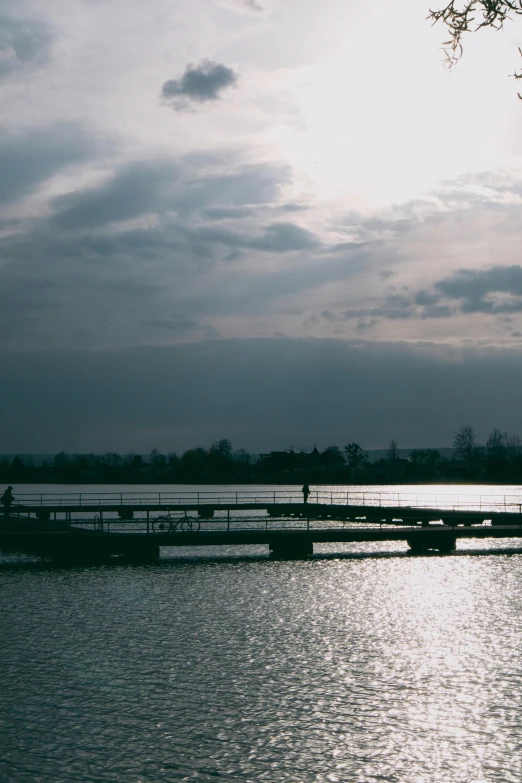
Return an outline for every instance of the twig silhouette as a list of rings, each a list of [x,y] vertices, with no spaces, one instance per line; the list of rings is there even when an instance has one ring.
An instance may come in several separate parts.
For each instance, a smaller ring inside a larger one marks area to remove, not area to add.
[[[473,32],[486,27],[496,30],[502,30],[506,21],[511,19],[513,15],[522,15],[522,0],[452,0],[443,8],[436,11],[430,10],[428,18],[434,23],[441,22],[445,24],[451,37],[442,44],[445,57],[445,63],[451,70],[463,56],[463,37],[466,33]],[[513,74],[516,80],[522,79],[522,70]],[[518,92],[518,96],[522,101],[522,95]],[[522,51],[519,47],[519,51],[522,57]]]

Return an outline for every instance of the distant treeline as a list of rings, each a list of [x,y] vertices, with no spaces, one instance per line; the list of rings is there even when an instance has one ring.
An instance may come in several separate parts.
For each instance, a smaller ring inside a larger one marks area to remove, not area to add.
[[[385,458],[370,463],[367,453],[356,443],[350,443],[342,448],[332,445],[320,452],[316,447],[310,452],[274,451],[254,459],[245,449],[234,450],[230,441],[225,439],[213,443],[210,448],[193,448],[179,456],[173,452],[166,454],[153,450],[148,458],[135,454],[121,455],[111,451],[102,455],[61,453],[37,466],[27,458],[0,459],[0,483],[105,483],[128,484],[159,483],[193,483],[200,484],[225,483],[336,484],[356,483],[360,484],[475,481],[506,483],[522,483],[522,442],[517,435],[508,436],[495,428],[484,445],[478,444],[473,427],[463,426],[455,435],[451,459],[443,458],[435,449],[418,449],[411,451],[407,459],[400,458],[398,444],[392,440]]]

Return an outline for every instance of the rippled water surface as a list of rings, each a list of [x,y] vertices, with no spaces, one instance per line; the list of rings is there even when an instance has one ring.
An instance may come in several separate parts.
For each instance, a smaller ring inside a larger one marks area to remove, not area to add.
[[[237,559],[167,559],[154,566],[60,569],[47,566],[3,566],[0,570],[0,672],[0,780],[4,783],[211,781],[341,781],[345,783],[372,781],[471,783],[486,781],[520,782],[522,778],[521,687],[522,555],[414,557],[398,553],[387,557],[321,557],[305,562],[271,562],[263,556]]]
[[[0,557],[0,783],[156,783],[160,781],[286,781],[290,783],[392,781],[399,783],[450,783],[519,782],[522,778],[522,644],[522,559],[520,539],[458,541],[457,555],[410,556],[405,542],[316,545],[314,558],[305,562],[270,562],[265,547],[163,549],[163,559],[155,566],[111,566],[63,569],[15,555]],[[404,497],[426,504],[435,490],[438,503],[459,503],[465,494],[485,508],[492,492],[503,505],[522,502],[522,487],[440,487],[394,487]],[[83,491],[87,488],[55,487],[56,491]]]

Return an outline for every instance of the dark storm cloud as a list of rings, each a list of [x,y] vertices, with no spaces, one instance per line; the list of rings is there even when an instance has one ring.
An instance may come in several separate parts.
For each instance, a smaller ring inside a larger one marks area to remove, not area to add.
[[[423,306],[430,306],[435,304],[440,300],[440,296],[433,292],[429,293],[424,290],[420,290],[415,294],[414,299],[414,303]]]
[[[492,280],[477,269],[463,281],[460,273],[421,289],[376,285],[377,290],[360,302],[349,293],[345,308],[317,317],[306,312],[308,305],[299,306],[299,293],[364,274],[378,275],[383,242],[338,242],[346,227],[324,226],[319,237],[300,219],[300,204],[280,203],[283,187],[292,182],[289,168],[270,165],[243,165],[228,151],[192,154],[176,159],[155,159],[117,166],[102,183],[49,201],[51,216],[27,222],[26,230],[0,238],[0,284],[18,304],[16,321],[10,318],[7,306],[0,319],[9,336],[9,347],[27,350],[32,345],[70,345],[72,333],[83,334],[84,344],[117,346],[146,341],[163,343],[214,335],[222,317],[299,315],[309,325],[318,326],[322,320],[340,330],[350,320],[358,332],[367,332],[380,320],[445,319],[461,313],[482,293],[489,312],[513,312],[513,300],[490,303]],[[17,187],[31,193],[45,177],[62,169],[68,157],[82,154],[81,134],[62,132],[60,149],[48,142],[40,146],[55,153],[35,181],[26,183],[22,164]],[[398,259],[392,246],[387,246],[383,281],[387,280]],[[24,293],[25,281],[42,281],[40,301]],[[503,286],[514,285],[515,274],[501,275]],[[285,256],[278,260],[266,264],[265,254]],[[283,297],[292,297],[293,312]],[[134,226],[123,225],[124,221],[139,220]],[[274,333],[281,330],[281,323],[274,324]],[[203,312],[205,320],[193,314]]]
[[[190,101],[201,103],[218,100],[223,90],[233,86],[237,83],[237,74],[230,68],[221,63],[206,59],[195,66],[191,64],[187,65],[183,75],[177,79],[166,81],[163,86],[161,95],[164,101],[175,108],[182,108]]]
[[[433,283],[432,288],[410,291],[408,287],[402,291],[389,290],[377,306],[347,309],[339,313],[324,311],[317,317],[330,323],[361,319],[374,319],[397,320],[450,318],[458,315],[480,313],[488,315],[496,315],[522,312],[522,267],[518,265],[503,266],[499,265],[483,269],[459,269],[449,276]]]
[[[320,245],[318,238],[311,232],[297,225],[285,222],[278,222],[265,226],[260,234],[254,235],[236,232],[217,227],[208,227],[192,230],[195,239],[199,239],[212,244],[218,243],[231,248],[247,248],[266,252],[279,253],[310,250]]]
[[[376,319],[395,320],[427,319],[444,318],[452,317],[457,311],[455,307],[427,304],[422,307],[415,307],[410,300],[405,297],[386,297],[379,306],[375,307],[347,309],[338,315],[330,313],[326,319],[322,313],[321,317],[331,322],[340,322],[363,318],[370,318],[376,324]]]
[[[60,196],[49,202],[52,216],[28,222],[25,229],[0,237],[0,325],[5,345],[15,350],[46,345],[73,345],[75,333],[85,344],[124,345],[134,340],[160,342],[216,335],[215,327],[192,315],[197,312],[215,316],[235,312],[266,312],[272,300],[333,276],[338,278],[349,274],[345,260],[323,257],[321,266],[309,265],[310,269],[260,271],[254,260],[259,253],[300,254],[323,247],[313,233],[286,220],[261,223],[253,208],[269,208],[268,215],[277,215],[277,199],[281,184],[289,179],[286,167],[232,165],[226,156],[213,155],[204,159],[195,155],[175,160],[156,160],[129,164],[116,169],[111,176],[97,186]],[[31,157],[32,138],[24,140],[34,167],[26,173],[22,164],[14,174],[9,193],[31,192],[43,179],[60,170],[66,159],[85,154],[79,133],[70,145],[68,136],[58,132],[61,148],[52,135],[37,147],[49,153]],[[218,265],[239,260],[245,252],[252,256],[252,269],[230,277]],[[215,218],[244,216],[239,228],[231,230]],[[122,222],[150,215],[149,226],[122,226]],[[219,276],[209,285],[200,272],[213,270]],[[10,157],[25,161],[22,153]],[[11,304],[16,302],[16,318]]]
[[[212,208],[204,209],[203,216],[211,220],[216,220],[239,219],[249,216],[252,210],[248,207],[239,207],[235,208],[229,207],[216,207]]]
[[[367,329],[376,324],[378,319],[395,320],[402,320],[445,317],[449,316],[452,312],[435,308],[430,302],[421,307],[416,307],[416,297],[408,293],[388,292],[377,306],[347,309],[339,313],[333,313],[327,310],[321,312],[319,318],[330,323],[340,323],[352,320],[365,319],[358,324],[358,329]]]
[[[157,227],[121,230],[113,234],[96,235],[91,233],[68,233],[61,235],[51,229],[27,236],[21,235],[0,239],[0,248],[4,261],[3,274],[11,267],[18,269],[21,276],[24,268],[28,276],[33,276],[44,258],[47,271],[61,279],[63,274],[76,268],[126,270],[143,266],[142,262],[147,260],[168,261],[170,267],[190,269],[194,259],[205,259],[210,263],[221,259],[223,250],[252,249],[273,253],[298,252],[320,246],[313,234],[297,227],[286,227],[280,238],[272,224],[256,234],[234,232],[208,226],[191,227],[174,221]],[[313,268],[319,276],[333,264],[340,268],[346,265],[346,258],[325,256],[322,260],[322,264]]]
[[[156,160],[133,163],[116,170],[111,177],[98,186],[57,197],[52,205],[55,211],[54,223],[64,229],[94,229],[108,223],[126,220],[145,214],[155,213],[160,214],[171,211],[186,217],[201,210],[204,216],[216,219],[248,215],[248,206],[270,202],[277,197],[280,187],[289,177],[285,167],[280,168],[260,165],[239,166],[231,173],[213,173],[210,169],[205,175],[194,169],[191,160],[181,159],[175,162],[168,160]],[[286,241],[291,241],[290,230]],[[280,241],[285,242],[282,235]]]
[[[192,159],[174,162],[161,160],[137,163],[120,168],[101,185],[58,197],[50,204],[55,213],[51,218],[32,223],[25,232],[0,238],[0,249],[4,263],[0,271],[0,279],[4,285],[18,286],[18,326],[25,335],[24,322],[34,323],[34,302],[24,296],[24,280],[41,280],[43,271],[47,279],[56,281],[56,286],[42,287],[42,302],[53,301],[53,315],[35,337],[39,341],[46,328],[51,328],[54,321],[66,322],[67,301],[76,303],[76,318],[86,319],[86,296],[95,283],[111,287],[113,310],[132,314],[136,308],[124,283],[152,263],[152,278],[163,282],[142,292],[143,303],[153,312],[158,309],[158,290],[172,288],[175,301],[180,298],[180,278],[188,285],[188,278],[203,267],[211,268],[223,258],[238,259],[242,250],[275,253],[302,252],[319,246],[319,242],[311,232],[287,221],[260,226],[253,217],[241,231],[224,229],[217,223],[204,220],[207,208],[217,210],[217,215],[250,215],[250,202],[274,199],[288,175],[287,170],[262,166],[240,166],[229,174],[222,174],[223,160],[206,161],[204,176]],[[117,228],[109,225],[151,214],[151,227]],[[226,301],[231,288],[228,284],[221,297],[199,301],[200,306],[215,313],[222,298]],[[272,286],[277,294],[277,274],[264,281],[261,287],[267,295]],[[293,275],[285,274],[281,288],[287,290]],[[106,302],[106,297],[97,292],[97,303]],[[255,302],[261,306],[263,299],[259,291]],[[159,312],[159,320],[165,322],[165,313]],[[213,165],[220,173],[212,172]]]
[[[434,282],[432,288],[419,290],[412,295],[388,294],[382,307],[371,311],[355,311],[350,317],[361,315],[379,315],[385,318],[442,318],[462,314],[483,313],[493,315],[522,312],[522,267],[518,265],[496,266],[480,269],[459,269],[449,276]]]
[[[216,335],[216,327],[193,314],[202,312],[206,318],[255,313],[264,316],[280,298],[328,282],[348,278],[365,263],[354,244],[338,251],[307,228],[287,219],[291,214],[277,204],[282,187],[291,178],[288,167],[237,164],[228,153],[186,156],[178,159],[141,161],[118,167],[100,184],[60,196],[48,202],[52,215],[26,223],[25,229],[0,238],[0,327],[11,350],[48,345],[59,347],[74,344],[75,334],[86,345],[127,345],[133,341],[168,342]],[[74,143],[63,133],[38,143],[49,154],[25,176],[22,164],[10,191],[32,192],[40,180],[62,169],[65,160],[84,153],[80,134],[71,133]],[[293,254],[290,266],[263,267],[261,253],[279,255]],[[124,226],[122,222],[146,217],[148,226]],[[314,263],[312,253],[320,253],[320,263]],[[15,319],[9,302],[17,302]],[[36,144],[24,139],[29,152]],[[211,281],[203,272],[212,273]]]
[[[318,246],[319,242],[317,238],[309,231],[292,223],[280,222],[267,226],[262,237],[257,240],[253,240],[249,245],[250,247],[275,253],[299,250],[309,250]]]
[[[53,201],[56,212],[55,221],[58,226],[69,229],[89,229],[112,222],[127,220],[146,213],[155,212],[163,207],[166,196],[179,176],[176,166],[164,161],[139,163],[124,167],[105,183],[98,187],[61,196]]]
[[[95,153],[99,144],[82,129],[71,125],[60,125],[47,128],[41,128],[17,134],[0,133],[0,203],[13,202],[31,192],[42,182],[70,164],[83,162]]]
[[[285,212],[298,212],[305,211],[309,208],[307,204],[292,203],[288,203],[281,206],[281,210]]]
[[[53,40],[53,34],[51,28],[45,23],[38,20],[7,15],[6,13],[0,13],[0,78],[7,76],[25,66],[36,65],[43,61],[48,53]]]
[[[420,317],[424,319],[435,318],[447,318],[455,316],[457,311],[454,306],[444,305],[426,304],[421,311]]]
[[[189,214],[197,210],[210,207],[241,207],[252,205],[266,204],[273,201],[278,197],[281,187],[290,181],[291,174],[289,167],[268,165],[237,165],[230,163],[231,173],[212,172],[212,161],[209,165],[202,162],[203,174],[192,170],[194,163],[189,159],[181,164],[189,169],[183,181],[183,185],[172,203],[180,213]],[[218,162],[214,161],[215,167]]]
[[[498,349],[454,351],[433,346],[329,340],[253,339],[194,343],[165,348],[150,347],[112,352],[55,352],[2,355],[3,379],[0,389],[0,405],[3,412],[3,450],[46,453],[64,448],[73,451],[104,450],[109,449],[147,451],[156,446],[165,450],[180,450],[209,443],[219,437],[230,437],[236,447],[244,446],[256,452],[298,444],[359,442],[364,448],[383,447],[394,437],[405,447],[449,446],[457,428],[467,422],[474,424],[481,439],[494,427],[513,432],[522,430],[522,411],[518,394],[522,384],[522,353]],[[35,377],[38,381],[38,394],[34,394]]]
[[[522,267],[518,265],[504,266],[497,265],[486,269],[475,270],[463,269],[457,270],[454,274],[435,283],[434,287],[441,297],[460,300],[460,311],[467,313],[482,312],[487,313],[518,312],[522,311]],[[505,295],[509,298],[494,299],[497,294]]]
[[[279,300],[287,295],[297,297],[303,292],[311,290],[328,283],[346,281],[364,269],[367,259],[363,253],[354,248],[351,258],[331,256],[321,257],[321,263],[306,263],[288,270],[283,268],[273,272],[255,269],[241,276],[236,276],[232,285],[224,285],[217,302],[206,305],[211,313],[221,314],[230,312],[240,314],[264,316],[268,312],[289,312],[284,306],[282,311],[276,308]],[[295,308],[289,310],[295,313]]]
[[[253,244],[270,253],[295,253],[290,266],[265,267],[260,261],[235,269],[227,259],[233,252],[250,253],[251,235],[211,231],[209,227],[191,228],[183,224],[175,223],[148,229],[121,230],[115,233],[102,235],[68,232],[62,235],[56,229],[29,236],[17,236],[0,239],[0,250],[4,262],[0,269],[0,330],[9,325],[9,338],[3,342],[15,350],[44,345],[70,345],[73,329],[80,329],[91,335],[90,345],[126,345],[131,340],[144,341],[143,327],[148,330],[147,340],[163,342],[169,337],[181,339],[190,325],[177,319],[181,313],[198,322],[194,329],[200,335],[210,333],[211,319],[225,315],[266,315],[281,298],[330,282],[345,280],[363,269],[367,261],[363,251],[354,245],[351,255],[327,255],[320,246],[321,262],[316,264],[302,248],[311,238],[297,232],[296,250],[290,251],[288,241],[274,247],[272,233],[268,232],[267,247],[262,241],[268,231],[260,233]],[[210,323],[202,323],[195,313],[203,314]],[[12,307],[4,307],[10,302],[16,303],[16,318]]]

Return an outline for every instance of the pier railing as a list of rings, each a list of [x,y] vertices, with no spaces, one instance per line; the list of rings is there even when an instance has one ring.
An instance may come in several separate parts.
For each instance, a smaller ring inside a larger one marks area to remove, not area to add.
[[[167,520],[166,516],[146,515],[135,516],[132,520],[124,520],[110,514],[86,514],[84,518],[66,519],[61,529],[70,533],[82,531],[91,531],[99,533],[126,534],[168,535],[172,545],[183,545],[187,538],[197,536],[203,539],[206,533],[238,533],[307,531],[305,532],[330,531],[348,533],[391,530],[412,531],[424,530],[428,532],[453,531],[463,535],[463,531],[480,530],[494,537],[498,531],[508,529],[516,535],[515,531],[522,530],[522,517],[516,522],[512,519],[503,527],[487,519],[471,524],[464,518],[441,521],[421,521],[412,517],[390,520],[371,518],[347,519],[316,517],[312,514],[273,518],[268,515],[247,515],[231,512],[210,519],[200,518],[196,515],[176,516],[175,511],[171,518],[172,526],[162,520]]]
[[[262,508],[275,504],[303,504],[303,495],[300,489],[267,490],[247,487],[243,490],[193,491],[154,491],[42,493],[16,493],[15,505],[30,507],[65,507],[69,506],[92,507],[115,506],[137,508],[141,506],[156,506],[168,509],[189,506],[238,506],[255,504]],[[371,487],[347,489],[313,489],[308,499],[308,505],[318,504],[345,505],[367,507],[398,507],[431,508],[443,510],[460,510],[522,513],[522,494],[496,494],[456,493],[396,492],[392,490],[376,490]]]
[[[169,535],[172,545],[183,544],[188,535],[202,534],[210,532],[223,533],[250,533],[262,531],[269,532],[302,531],[311,532],[316,531],[341,530],[346,532],[367,530],[378,531],[398,529],[403,531],[434,530],[459,530],[459,526],[439,523],[430,524],[428,528],[423,527],[420,523],[410,520],[397,521],[393,524],[377,521],[359,522],[331,519],[318,519],[303,517],[296,517],[273,519],[268,516],[240,517],[225,516],[207,520],[192,519],[196,524],[195,528],[176,528],[164,530],[162,535]],[[117,533],[158,535],[154,519],[148,520],[144,517],[126,521],[107,517],[72,521],[67,522],[67,530],[72,533],[80,529],[96,531],[100,533]],[[475,530],[480,527],[491,531],[496,529],[490,523],[485,521],[478,525],[473,526]],[[517,526],[511,525],[511,529],[516,530]],[[518,528],[522,531],[522,521]]]

